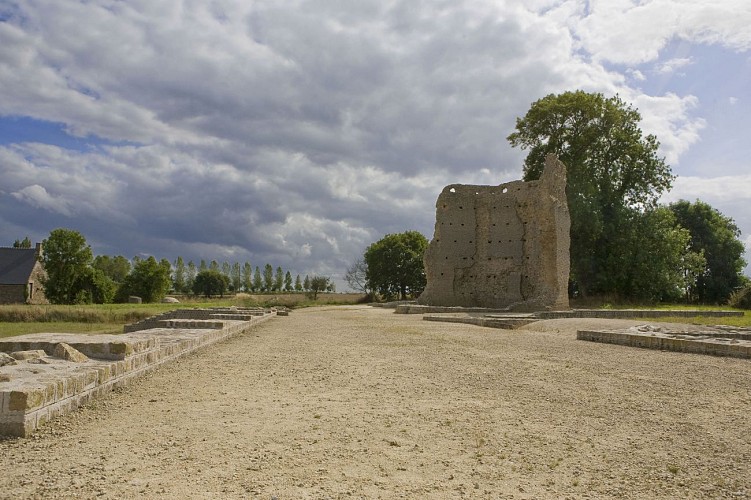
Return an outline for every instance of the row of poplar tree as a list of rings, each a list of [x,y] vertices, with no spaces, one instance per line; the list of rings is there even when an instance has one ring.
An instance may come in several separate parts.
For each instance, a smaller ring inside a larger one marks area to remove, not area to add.
[[[307,274],[303,280],[299,274],[293,279],[290,271],[285,271],[279,266],[274,270],[273,265],[266,263],[262,270],[257,265],[254,270],[250,263],[246,262],[242,265],[238,262],[230,263],[225,261],[220,265],[215,259],[208,263],[202,259],[197,267],[192,260],[185,264],[183,257],[178,257],[174,263],[173,278],[173,290],[177,293],[193,293],[195,280],[198,273],[209,270],[219,272],[227,278],[228,291],[233,292],[259,293],[270,292],[302,292],[311,290],[311,279]]]

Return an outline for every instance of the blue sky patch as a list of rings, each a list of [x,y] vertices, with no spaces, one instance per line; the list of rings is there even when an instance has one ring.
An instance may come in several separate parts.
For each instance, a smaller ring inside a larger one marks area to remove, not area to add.
[[[89,151],[100,146],[126,145],[131,143],[123,141],[110,141],[97,136],[90,135],[85,137],[79,137],[68,134],[65,130],[66,126],[62,123],[40,120],[25,116],[1,116],[0,121],[0,145],[5,145],[29,142],[33,142],[54,145],[66,149],[82,151]]]

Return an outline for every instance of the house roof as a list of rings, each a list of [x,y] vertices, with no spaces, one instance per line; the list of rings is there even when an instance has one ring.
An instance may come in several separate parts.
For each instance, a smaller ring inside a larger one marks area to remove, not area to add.
[[[28,249],[24,248],[0,248],[0,285],[27,284],[36,262],[36,249],[32,248]]]

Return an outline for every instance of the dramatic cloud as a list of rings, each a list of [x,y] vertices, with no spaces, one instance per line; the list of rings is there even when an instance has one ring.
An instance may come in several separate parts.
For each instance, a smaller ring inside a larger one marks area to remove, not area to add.
[[[549,93],[578,89],[620,95],[642,112],[644,131],[658,135],[668,162],[680,166],[715,123],[708,118],[704,93],[681,84],[681,74],[700,68],[706,60],[692,53],[663,53],[675,39],[694,47],[706,43],[725,51],[749,51],[751,14],[746,0],[711,3],[660,0],[603,2],[540,0],[524,3],[490,0],[423,2],[408,0],[337,2],[322,0],[258,0],[89,2],[81,0],[27,0],[0,5],[0,121],[22,116],[29,127],[56,125],[58,136],[19,141],[0,137],[0,232],[8,242],[28,234],[39,240],[59,225],[81,230],[99,253],[244,261],[261,266],[267,262],[301,273],[325,273],[340,280],[346,265],[385,233],[416,229],[431,237],[436,196],[447,183],[497,184],[520,177],[524,152],[510,149],[505,138],[532,102]],[[742,113],[749,105],[740,88],[711,96]],[[746,197],[732,191],[731,211]]]

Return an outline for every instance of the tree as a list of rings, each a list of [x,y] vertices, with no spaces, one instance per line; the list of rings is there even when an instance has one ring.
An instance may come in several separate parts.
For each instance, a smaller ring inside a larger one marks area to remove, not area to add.
[[[112,257],[105,255],[95,256],[92,267],[101,271],[114,282],[118,284],[122,283],[130,272],[131,268],[131,262],[125,257],[120,255],[118,256]]]
[[[227,289],[229,282],[229,280],[227,276],[217,270],[205,270],[198,273],[194,282],[193,291],[195,295],[203,295],[208,298],[217,295],[222,296]]]
[[[219,271],[220,269],[219,263],[215,260],[212,260],[209,265],[209,268],[207,269],[212,270]]]
[[[26,236],[22,241],[17,239],[14,241],[13,246],[15,248],[21,248],[28,249],[32,247],[32,243],[28,236]]]
[[[686,267],[694,262],[696,256],[689,247],[690,235],[686,230],[678,226],[672,212],[664,206],[642,212],[631,212],[633,219],[624,224],[618,240],[622,250],[609,256],[603,267],[612,270],[607,277],[601,277],[601,281],[613,290],[617,290],[619,295],[642,302],[676,301],[685,295],[690,275]]]
[[[284,274],[283,270],[280,266],[277,267],[273,285],[273,290],[277,292],[282,291],[284,282]]]
[[[699,302],[717,304],[725,303],[733,291],[743,284],[742,272],[746,263],[743,258],[744,245],[740,238],[741,233],[734,221],[709,205],[699,200],[692,204],[684,199],[669,205],[669,209],[675,214],[677,222],[690,233],[690,248],[697,254],[703,254],[706,263],[705,269],[696,276],[694,295]]]
[[[203,258],[202,260],[201,258],[198,270],[199,272],[202,271],[208,270],[208,267],[206,262]]]
[[[274,285],[273,268],[270,264],[267,263],[264,268],[263,277],[264,281],[263,283],[264,291],[268,292],[273,290]]]
[[[524,162],[524,180],[537,180],[542,172],[546,155],[554,152],[567,167],[567,197],[571,218],[571,281],[583,295],[617,293],[623,291],[611,289],[612,281],[607,278],[620,269],[608,267],[608,262],[619,261],[623,266],[629,263],[611,257],[632,250],[623,248],[620,236],[626,224],[637,221],[635,214],[655,208],[660,195],[670,188],[674,178],[669,167],[657,153],[659,144],[654,135],[643,136],[639,126],[641,115],[618,97],[606,98],[602,95],[577,91],[547,96],[533,103],[525,116],[516,120],[516,131],[507,137],[512,146],[530,150]]]
[[[152,255],[146,259],[142,259],[134,265],[132,270],[119,289],[116,297],[119,302],[126,302],[129,295],[138,296],[145,302],[157,302],[164,298],[172,285],[171,274],[171,265],[169,261],[164,259],[158,262]]]
[[[363,258],[358,258],[347,268],[344,279],[353,290],[362,292],[368,294],[367,269],[367,264]]]
[[[82,304],[91,304],[89,303],[104,304],[111,303],[115,296],[118,286],[114,281],[101,270],[90,267],[79,279],[76,286],[78,290],[76,296],[75,303]]]
[[[173,287],[176,292],[184,292],[186,285],[186,270],[184,261],[182,257],[178,256],[175,262],[175,266],[173,283]]]
[[[41,260],[47,275],[42,281],[47,299],[54,304],[71,304],[76,303],[81,284],[86,278],[90,272],[93,259],[92,252],[83,235],[77,231],[63,228],[59,228],[52,231],[47,239],[43,241],[43,251]]]
[[[197,275],[197,269],[195,264],[192,260],[188,262],[187,269],[185,286],[182,291],[187,293],[191,293],[193,289],[194,282]]]
[[[253,272],[251,264],[249,262],[245,262],[243,268],[243,276],[242,280],[243,284],[243,288],[246,293],[252,291],[253,285],[252,286],[253,278]]]
[[[253,291],[256,292],[261,291],[263,288],[263,281],[261,275],[260,270],[258,266],[256,266],[253,279]]]
[[[295,281],[294,290],[297,292],[303,291],[303,286],[302,284],[300,275],[298,274],[296,277]]]
[[[304,291],[308,291],[311,289],[311,285],[310,278],[308,275],[306,275],[303,284],[303,289]]]
[[[287,271],[284,278],[284,291],[289,292],[293,291],[293,283],[291,273]]]
[[[386,297],[399,297],[404,300],[410,295],[415,296],[420,295],[426,284],[426,280],[423,263],[423,255],[428,245],[428,240],[420,233],[416,231],[407,231],[399,234],[389,234],[367,248],[364,255],[364,260],[367,266],[366,278],[369,288],[377,291]]]
[[[310,280],[310,288],[308,294],[313,300],[317,300],[317,296],[319,292],[326,291],[330,286],[330,281],[328,277],[318,276],[313,276]]]
[[[242,284],[242,279],[241,266],[239,262],[235,262],[232,266],[231,286],[233,291],[236,293],[239,292]]]

